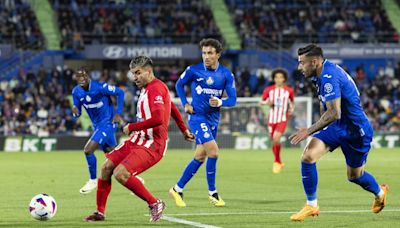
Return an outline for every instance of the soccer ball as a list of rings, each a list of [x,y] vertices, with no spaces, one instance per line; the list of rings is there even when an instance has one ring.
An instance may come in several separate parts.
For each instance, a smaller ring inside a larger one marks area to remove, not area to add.
[[[39,194],[33,197],[29,205],[29,211],[32,217],[38,220],[48,220],[52,218],[56,214],[57,210],[57,205],[55,200],[52,196],[42,193],[44,194]]]

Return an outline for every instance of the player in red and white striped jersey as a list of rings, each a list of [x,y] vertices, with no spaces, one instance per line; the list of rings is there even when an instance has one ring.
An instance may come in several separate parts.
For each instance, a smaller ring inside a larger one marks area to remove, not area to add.
[[[275,159],[273,166],[273,173],[280,173],[284,165],[281,160],[280,155],[281,146],[280,141],[281,137],[284,133],[288,120],[289,116],[293,113],[294,109],[294,93],[293,89],[289,86],[285,84],[288,78],[288,74],[285,70],[278,68],[271,73],[274,84],[267,87],[263,90],[262,100],[261,104],[269,105],[270,107],[268,119],[268,129],[270,134],[270,138],[272,142],[272,148]]]
[[[169,91],[166,85],[155,77],[153,71],[153,64],[151,58],[144,56],[138,56],[133,59],[130,64],[130,79],[142,90],[137,105],[137,122],[128,124],[123,128],[124,134],[131,134],[130,138],[118,146],[112,151],[106,155],[107,159],[103,165],[101,172],[101,176],[98,180],[97,199],[97,211],[85,219],[85,221],[103,221],[107,199],[111,189],[111,176],[114,175],[116,180],[130,190],[136,195],[148,203],[150,210],[150,221],[156,221],[160,219],[165,206],[164,202],[154,197],[146,188],[142,182],[136,176],[153,166],[161,160],[167,148],[168,130],[169,119],[172,116],[183,134],[186,140],[194,142],[194,136],[186,127],[178,109],[170,99]]]

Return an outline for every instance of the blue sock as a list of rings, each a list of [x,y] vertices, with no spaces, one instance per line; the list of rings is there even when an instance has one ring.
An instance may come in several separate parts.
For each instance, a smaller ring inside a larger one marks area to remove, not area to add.
[[[316,199],[317,194],[316,193],[318,182],[318,175],[316,167],[316,163],[309,164],[302,161],[301,166],[301,170],[303,186],[305,192],[307,197],[307,200],[311,201]]]
[[[97,161],[96,157],[94,153],[93,153],[89,155],[87,155],[85,156],[87,161],[88,166],[90,175],[90,179],[92,179],[92,180],[97,178]]]
[[[374,177],[369,173],[365,171],[361,176],[355,179],[349,180],[349,181],[359,185],[364,189],[376,195],[380,192],[380,187]]]
[[[184,171],[182,175],[177,183],[178,186],[183,189],[185,186],[190,180],[198,170],[202,164],[203,163],[193,158],[192,161],[189,162]]]
[[[216,163],[218,158],[208,157],[206,165],[206,173],[208,185],[208,190],[211,191],[215,191],[216,189],[215,185],[216,175]]]

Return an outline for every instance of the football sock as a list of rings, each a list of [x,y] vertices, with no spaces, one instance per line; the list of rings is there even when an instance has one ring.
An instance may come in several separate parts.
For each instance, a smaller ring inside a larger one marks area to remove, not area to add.
[[[317,207],[318,206],[317,199],[313,200],[310,200],[312,201],[307,200],[306,204],[312,206],[313,207]]]
[[[103,214],[105,213],[105,209],[108,196],[111,190],[111,181],[105,181],[99,178],[98,180],[98,184],[96,198],[97,207],[97,211]]]
[[[380,186],[372,175],[365,171],[360,177],[354,179],[348,180],[351,182],[355,183],[359,185],[364,189],[378,196],[381,190]]]
[[[213,158],[214,157],[208,157],[206,165],[206,173],[208,186],[208,190],[212,192],[216,190],[215,184],[216,176],[216,169],[217,157]]]
[[[139,179],[134,176],[131,176],[124,185],[124,186],[130,190],[136,195],[140,198],[147,202],[149,205],[153,204],[157,202],[157,199],[150,193]]]
[[[90,154],[85,156],[86,158],[87,163],[90,175],[90,179],[93,180],[97,178],[97,161],[96,157],[94,153]]]
[[[276,144],[272,146],[272,150],[274,155],[275,161],[275,162],[280,163],[281,163],[280,155],[281,145],[282,144]]]
[[[198,170],[202,164],[203,163],[193,158],[186,167],[182,175],[177,183],[177,185],[181,190],[182,191],[185,186],[190,180]],[[178,189],[175,190],[179,191]]]
[[[310,201],[316,200],[316,193],[318,182],[318,175],[316,167],[316,163],[314,163],[310,164],[303,161],[301,163],[301,170],[303,187],[307,197],[307,200]]]

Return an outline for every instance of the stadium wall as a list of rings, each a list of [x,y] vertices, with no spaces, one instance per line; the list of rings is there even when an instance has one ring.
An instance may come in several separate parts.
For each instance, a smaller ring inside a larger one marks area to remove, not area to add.
[[[46,152],[65,150],[82,150],[89,137],[67,136],[44,137],[26,136],[15,136],[11,137],[0,137],[0,152],[29,152],[48,151]],[[247,150],[252,149],[264,149],[266,150],[270,148],[270,141],[266,135],[242,135],[222,134],[218,136],[218,141],[220,148],[225,149]],[[391,148],[400,147],[400,134],[375,134],[373,144],[372,142],[372,147],[376,149],[383,148]],[[168,149],[190,149],[196,145],[186,142],[183,138],[181,134],[170,134]],[[292,147],[286,137],[282,137],[282,142],[285,147]],[[121,142],[127,138],[125,137],[118,137],[119,142]]]

